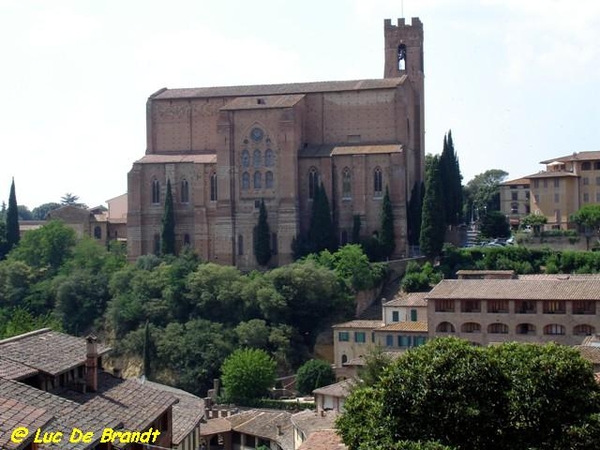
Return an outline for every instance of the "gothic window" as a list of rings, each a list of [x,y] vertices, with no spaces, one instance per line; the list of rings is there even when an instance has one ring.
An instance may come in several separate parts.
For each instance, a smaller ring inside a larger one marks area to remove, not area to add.
[[[261,189],[262,187],[262,176],[260,172],[256,171],[254,174],[254,189]]]
[[[267,149],[265,153],[265,166],[268,167],[273,167],[274,165],[274,153],[271,149]]]
[[[101,229],[100,226],[95,226],[94,229],[94,238],[99,239],[101,239],[102,235]]]
[[[374,196],[377,197],[381,197],[382,195],[382,184],[383,186],[382,177],[382,172],[380,168],[376,168],[374,172],[373,178],[374,186]]]
[[[239,234],[241,235],[238,235],[238,255],[241,256],[244,254],[244,244],[243,235]]]
[[[212,173],[210,179],[210,200],[213,201],[217,201],[218,197],[217,184],[217,175],[216,173]]]
[[[314,199],[317,191],[319,180],[319,178],[318,173],[316,168],[312,167],[309,172],[308,183],[308,193],[309,199]]]
[[[152,204],[156,204],[160,203],[160,184],[158,180],[154,179],[152,182]]]
[[[189,203],[189,184],[188,182],[185,178],[181,183],[181,196],[180,194],[181,199],[181,203]]]
[[[351,197],[351,176],[350,169],[346,167],[343,171],[342,176],[342,199],[350,199]]]
[[[265,188],[270,189],[272,189],[274,186],[274,181],[273,172],[269,171],[267,171],[265,175]]]
[[[398,47],[398,70],[405,70],[406,68],[406,45],[401,43]]]
[[[248,150],[243,150],[242,153],[241,159],[242,163],[242,167],[246,168],[249,167],[250,163],[250,156]]]
[[[247,191],[250,187],[250,177],[248,172],[243,172],[242,177],[242,189],[243,191]]]
[[[261,167],[261,154],[260,150],[256,149],[253,153],[253,165],[256,169],[257,168]]]

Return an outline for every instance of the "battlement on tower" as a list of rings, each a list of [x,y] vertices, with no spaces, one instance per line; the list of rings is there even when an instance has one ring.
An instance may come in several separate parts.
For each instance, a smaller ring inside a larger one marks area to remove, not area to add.
[[[385,29],[395,29],[404,27],[408,27],[419,28],[421,31],[423,28],[423,24],[418,17],[411,18],[411,23],[407,25],[405,18],[397,18],[397,24],[393,26],[391,19],[384,19],[384,25]]]

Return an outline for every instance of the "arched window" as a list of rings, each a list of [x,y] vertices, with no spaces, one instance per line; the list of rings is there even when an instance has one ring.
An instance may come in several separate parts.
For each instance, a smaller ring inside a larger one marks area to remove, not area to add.
[[[398,70],[406,70],[406,45],[402,43],[398,47]]]
[[[268,167],[272,167],[275,165],[274,162],[274,153],[271,149],[267,149],[265,153],[265,166]]]
[[[382,195],[382,189],[383,183],[382,176],[382,172],[380,168],[376,168],[373,175],[374,196],[377,197],[381,197]]]
[[[243,150],[241,155],[242,167],[247,168],[249,167],[250,163],[250,156],[248,150]]]
[[[274,186],[274,181],[273,172],[269,171],[267,171],[265,175],[265,187],[268,189],[272,189]]]
[[[351,174],[350,170],[347,166],[343,171],[342,174],[342,199],[351,199],[352,195],[351,194]]]
[[[511,205],[511,214],[518,214],[519,206],[518,202],[512,202]]]
[[[454,327],[451,323],[447,322],[441,322],[436,328],[436,332],[445,333],[452,333],[456,332]]]
[[[238,235],[238,255],[241,256],[244,254],[244,242],[243,235],[239,234],[241,235]]]
[[[343,354],[342,357],[341,362],[342,360],[342,364],[346,363],[348,360],[348,359],[347,355]]]
[[[535,335],[536,333],[536,329],[535,325],[527,323],[521,323],[523,324],[518,324],[516,327],[516,332],[517,334],[526,335]]]
[[[585,336],[589,336],[595,334],[595,327],[594,327],[590,325],[582,324],[574,327],[573,332],[574,335]]]
[[[545,326],[543,331],[545,335],[565,335],[565,328],[563,325],[557,324],[552,324]]]
[[[213,172],[211,175],[210,180],[210,200],[212,201],[216,201],[218,200],[217,179],[217,174]]]
[[[99,239],[101,239],[102,235],[101,227],[99,226],[95,226],[94,229],[94,238]]]
[[[250,177],[248,172],[244,172],[242,175],[242,189],[243,191],[247,191],[250,187]]]
[[[317,191],[319,182],[319,178],[317,170],[315,167],[311,167],[308,178],[308,193],[309,199],[314,199]]]
[[[466,322],[468,323],[464,323],[461,327],[461,332],[466,333],[480,333],[481,331],[481,325],[477,323],[471,322]]]
[[[493,323],[488,326],[488,333],[493,334],[508,334],[509,330],[509,329],[508,325],[501,323]]]
[[[190,237],[190,235],[186,233],[185,235],[184,233],[184,237],[183,241],[185,246],[190,246],[191,242]]]
[[[158,180],[157,179],[153,179],[152,184],[152,203],[155,204],[159,204],[160,202],[160,184]]]
[[[260,150],[256,149],[253,153],[253,165],[256,169],[257,168],[261,167],[262,162],[261,159],[261,154]]]
[[[181,200],[181,203],[189,203],[189,184],[187,180],[183,179],[181,183],[181,192],[180,196]]]
[[[256,171],[254,174],[253,181],[254,179],[254,189],[261,189],[262,187],[262,175],[260,172]]]

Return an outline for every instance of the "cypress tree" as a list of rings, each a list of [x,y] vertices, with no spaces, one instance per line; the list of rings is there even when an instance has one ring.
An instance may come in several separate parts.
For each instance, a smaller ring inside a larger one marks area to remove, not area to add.
[[[165,200],[165,207],[162,220],[161,239],[161,254],[164,255],[170,254],[175,255],[175,223],[173,202],[171,188],[170,179],[167,182],[167,188]]]
[[[443,245],[446,227],[444,217],[442,184],[440,174],[440,161],[438,156],[434,156],[426,176],[426,183],[425,194],[423,204],[420,240],[420,244],[421,252],[429,257],[438,256],[441,252]]]
[[[149,321],[147,320],[145,325],[144,334],[143,360],[143,374],[148,381],[151,373],[150,363],[151,359],[151,341],[150,336]]]
[[[409,245],[414,246],[418,246],[419,244],[421,225],[422,211],[424,191],[424,183],[421,181],[417,181],[413,186],[408,206],[407,214],[408,238]]]
[[[258,224],[255,228],[254,251],[256,260],[259,265],[264,266],[268,263],[271,257],[272,253],[270,246],[270,230],[267,219],[267,213],[264,200],[261,200],[259,212]]]
[[[308,236],[308,243],[311,253],[315,253],[327,249],[331,251],[335,250],[337,246],[337,241],[334,230],[328,198],[322,182],[316,190],[314,199]]]
[[[7,251],[9,251],[19,243],[20,237],[19,228],[18,209],[15,190],[14,178],[13,178],[10,190],[8,209],[6,213],[6,239]]]
[[[386,190],[384,195],[380,217],[381,221],[381,232],[379,237],[381,248],[381,255],[384,257],[388,257],[393,254],[396,245],[395,238],[393,212],[389,192],[388,186],[386,186]]]
[[[440,171],[442,183],[442,189],[444,197],[443,206],[447,225],[454,226],[461,222],[462,210],[462,179],[458,159],[454,148],[451,130],[444,137],[443,150],[440,159]]]

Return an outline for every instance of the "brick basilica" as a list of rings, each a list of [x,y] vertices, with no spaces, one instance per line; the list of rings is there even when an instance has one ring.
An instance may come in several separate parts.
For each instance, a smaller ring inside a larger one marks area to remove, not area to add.
[[[326,190],[341,244],[350,239],[355,214],[361,218],[361,234],[367,237],[378,230],[383,193],[388,186],[393,207],[397,257],[407,253],[406,208],[412,186],[424,178],[424,104],[423,25],[417,17],[409,24],[399,18],[396,25],[384,20],[384,77],[380,79],[245,86],[162,89],[150,96],[147,102],[147,147],[144,157],[134,162],[128,177],[128,206],[127,229],[129,259],[156,252],[159,244],[167,181],[170,180],[174,202],[177,246],[189,245],[205,260],[250,269],[257,266],[253,251],[253,230],[257,223],[260,199],[264,199],[268,214],[273,252],[271,264],[282,265],[292,261],[291,240],[308,229],[315,187],[322,182]]]

